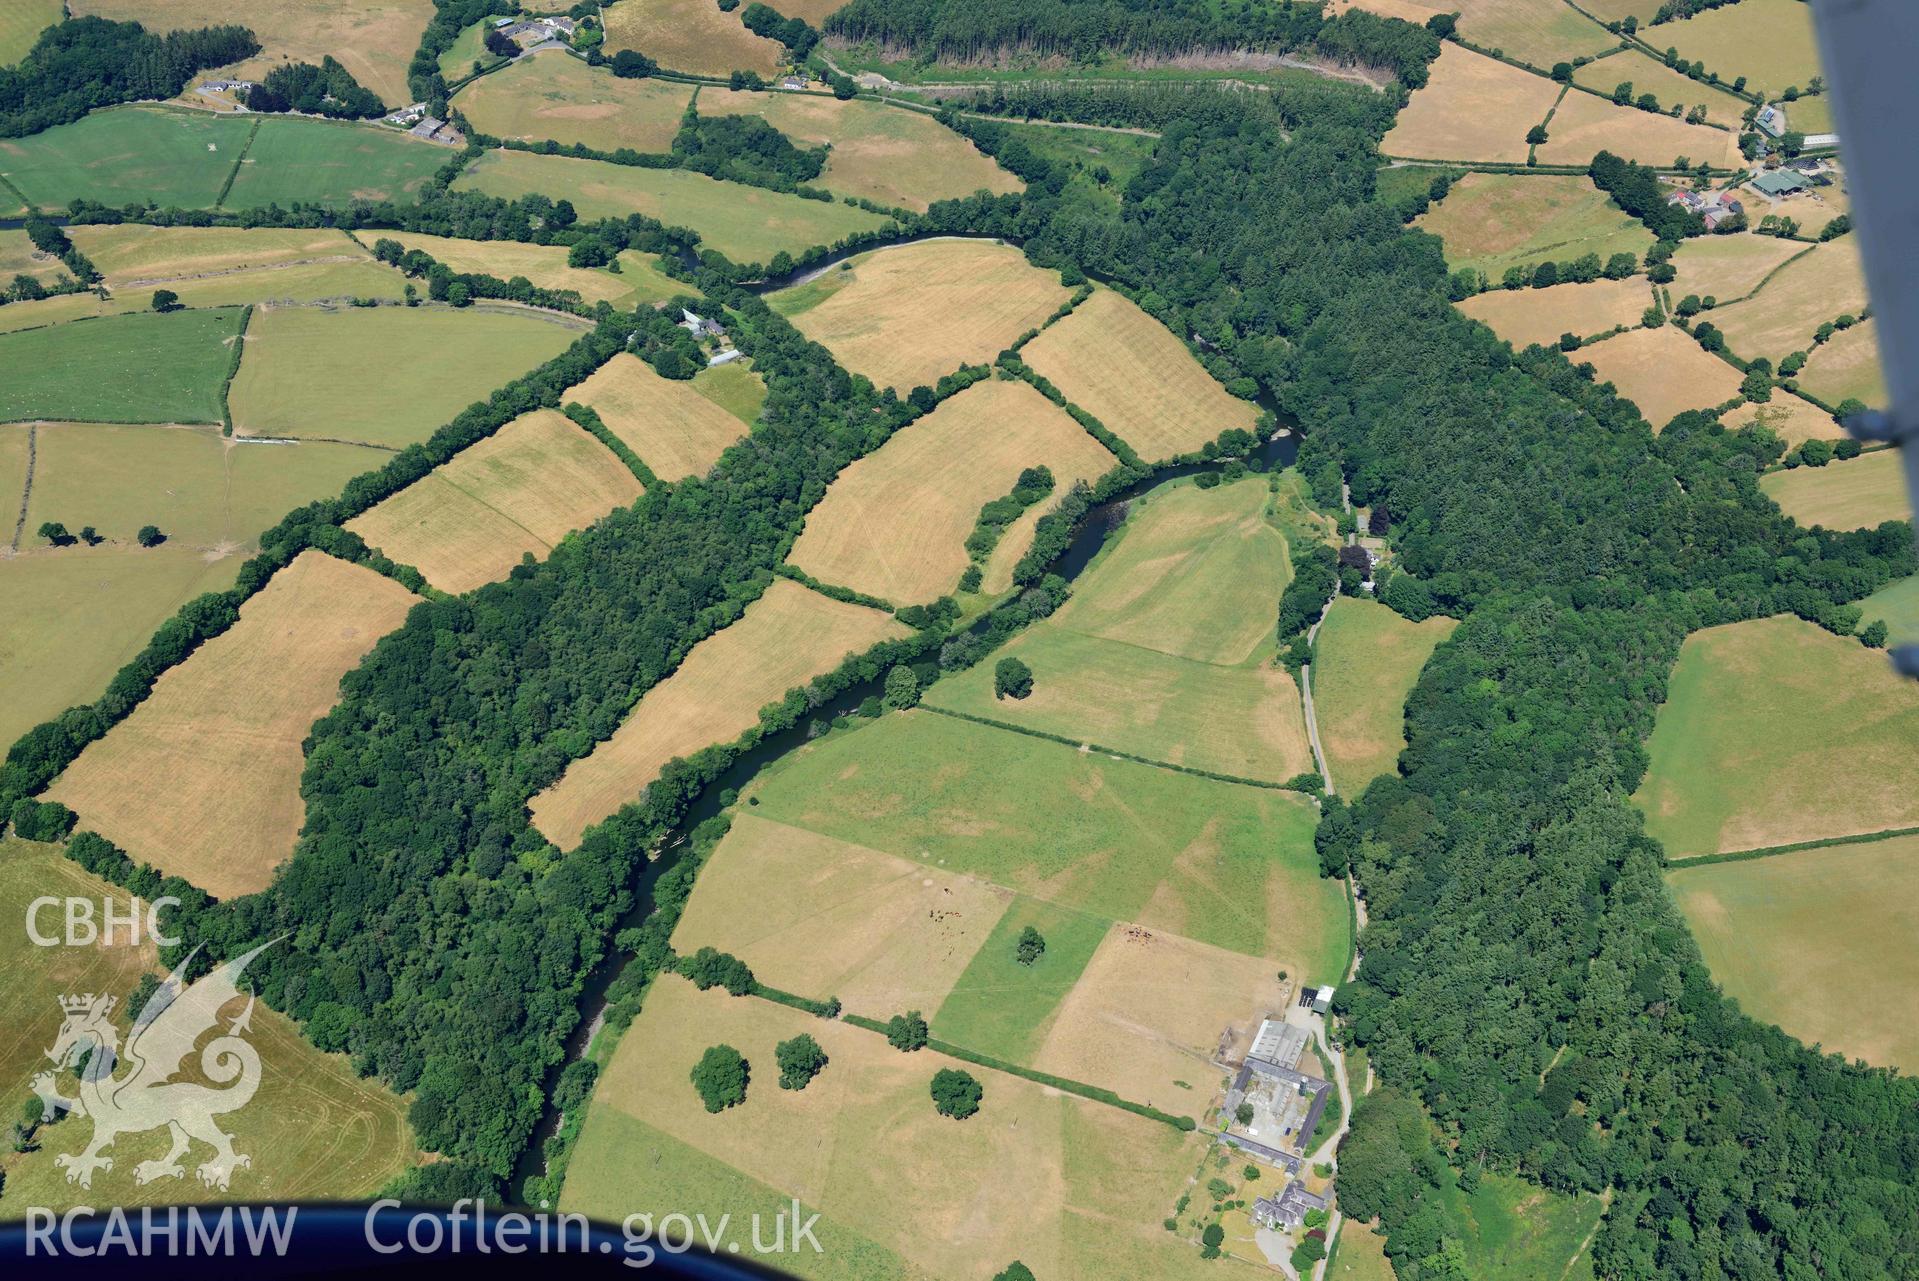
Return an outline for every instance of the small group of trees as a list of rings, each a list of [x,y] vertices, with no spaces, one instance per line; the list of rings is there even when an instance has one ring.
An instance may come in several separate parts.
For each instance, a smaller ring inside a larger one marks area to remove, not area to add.
[[[379,97],[360,85],[343,65],[328,54],[318,65],[303,62],[283,64],[275,67],[257,84],[246,92],[246,105],[250,110],[267,113],[297,112],[341,119],[365,119],[383,115],[386,109]]]
[[[1589,167],[1589,175],[1596,186],[1608,193],[1621,208],[1642,222],[1662,241],[1676,241],[1702,234],[1706,228],[1701,217],[1679,206],[1668,204],[1665,190],[1654,168],[1626,160],[1604,150],[1595,155]]]
[[[82,526],[77,533],[70,532],[62,521],[45,521],[38,527],[38,536],[54,547],[64,547],[79,543],[94,547],[106,541],[92,524]],[[141,526],[136,535],[136,541],[142,548],[151,548],[164,542],[166,537],[156,525],[149,524]]]

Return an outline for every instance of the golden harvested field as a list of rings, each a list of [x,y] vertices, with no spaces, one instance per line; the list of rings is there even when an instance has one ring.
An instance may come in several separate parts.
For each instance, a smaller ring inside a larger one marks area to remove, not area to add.
[[[1528,153],[1526,131],[1541,121],[1560,95],[1561,85],[1446,41],[1431,69],[1428,86],[1416,91],[1380,145],[1387,156],[1421,159],[1524,163]]]
[[[1396,18],[1423,27],[1426,21],[1437,14],[1448,11],[1431,5],[1419,3],[1415,0],[1328,0],[1325,10],[1328,17],[1335,16],[1356,9],[1383,17]]]
[[[736,810],[731,829],[702,870],[672,942],[681,955],[709,945],[742,958],[765,983],[816,998],[838,996],[848,1009],[878,1018],[908,1009],[936,1011],[1013,899],[1013,892],[979,879],[931,867]]]
[[[291,61],[320,62],[323,56],[331,55],[391,109],[411,102],[406,81],[407,66],[435,9],[431,0],[249,0],[242,6],[209,6],[205,0],[72,0],[68,7],[73,16],[95,15],[111,19],[139,21],[156,32],[201,27],[218,22],[241,22],[254,32],[263,53],[224,70],[231,79],[259,79],[275,66]]]
[[[933,412],[895,433],[881,448],[845,468],[810,514],[789,555],[790,562],[821,581],[845,586],[901,605],[928,602],[953,589],[969,562],[964,545],[984,504],[1010,493],[1022,469],[1043,464],[1052,469],[1057,485],[1053,502],[1078,480],[1096,477],[1117,464],[1115,459],[1073,420],[1025,382],[994,378],[982,381],[941,403]]]
[[[1559,0],[1451,0],[1462,37],[1480,46],[1547,70],[1556,62],[1595,54],[1617,46],[1619,39]]]
[[[57,256],[37,251],[25,230],[0,230],[0,281],[10,286],[17,275],[28,275],[48,286],[71,277]]]
[[[1695,165],[1703,160],[1722,170],[1742,164],[1735,131],[1688,124],[1668,116],[1646,112],[1575,90],[1565,96],[1548,127],[1549,140],[1536,150],[1540,164],[1587,164],[1599,150],[1608,150],[1624,158],[1659,167],[1671,167],[1680,156]]]
[[[1039,326],[1071,296],[1054,273],[1031,266],[1018,249],[993,241],[938,238],[863,254],[807,283],[772,296],[769,301],[809,338],[827,347],[844,367],[903,394],[918,385],[930,386],[962,365],[987,363],[1029,329]]]
[[[1206,1105],[1220,1072],[1210,1061],[1237,1031],[1248,1036],[1262,1014],[1283,1009],[1287,990],[1272,962],[1129,923],[1114,923],[1058,1010],[1032,1067],[1044,1072],[1109,1088],[1129,1101],[1146,1103],[1175,1114],[1196,1114]]]
[[[603,268],[575,268],[567,265],[568,251],[565,247],[527,244],[513,241],[477,241],[404,232],[379,230],[363,232],[370,244],[380,239],[393,239],[409,249],[425,252],[457,273],[488,274],[507,281],[521,275],[540,288],[575,291],[588,304],[605,301],[620,309],[660,303],[690,287],[661,273],[652,257],[632,250],[621,251],[618,274]]]
[[[902,1055],[874,1033],[758,1000],[731,998],[669,976],[657,982],[600,1080],[561,1205],[615,1220],[640,1210],[716,1213],[794,1196],[824,1215],[819,1233],[826,1250],[777,1256],[780,1269],[817,1277],[987,1277],[1017,1256],[1040,1276],[1156,1278],[1193,1275],[1197,1248],[1160,1227],[1199,1161],[1205,1140],[1120,1110],[924,1050]],[[713,1043],[733,1044],[751,1064],[747,1101],[716,1116],[707,1113],[687,1080],[691,1065]],[[947,1067],[969,1070],[985,1087],[979,1113],[961,1124],[936,1114],[927,1094],[932,1075]],[[818,1040],[830,1063],[802,1092],[777,1089],[774,1046],[804,1031]],[[702,1154],[743,1177],[723,1194],[701,1159]],[[678,1143],[649,1141],[659,1131]]]
[[[302,744],[313,722],[337,701],[339,681],[388,632],[398,627],[417,598],[387,578],[313,550],[302,553],[242,607],[239,622],[160,677],[149,697],[126,719],[89,747],[56,781],[46,794],[78,811],[83,825],[103,834],[138,860],[186,878],[220,899],[255,892],[269,885],[275,869],[292,851],[304,817],[298,782],[303,764]]]
[[[1279,597],[1290,577],[1285,538],[1265,517],[1268,494],[1264,478],[1252,476],[1205,491],[1191,485],[1172,486],[1135,505],[1124,533],[1079,581],[1071,598],[1052,619],[1059,627],[1217,665],[1245,663],[1271,632]]]
[[[868,100],[839,100],[812,94],[770,93],[707,87],[701,90],[697,108],[702,115],[759,115],[801,147],[831,146],[825,168],[812,185],[923,213],[933,201],[967,196],[982,189],[998,194],[1022,191],[1024,184],[958,134],[925,114]]]
[[[1808,439],[1843,439],[1844,431],[1829,413],[1808,401],[1780,388],[1774,388],[1770,402],[1742,404],[1724,416],[1723,421],[1730,427],[1737,428],[1749,422],[1757,422],[1771,429],[1790,448]]]
[[[1856,317],[1868,304],[1867,288],[1860,261],[1857,237],[1847,237],[1819,245],[1781,268],[1754,296],[1740,303],[1714,310],[1708,318],[1721,330],[1731,351],[1746,359],[1768,356],[1775,364],[1793,351],[1812,351],[1814,334],[1820,325],[1848,312]]]
[[[1848,399],[1857,399],[1870,407],[1886,408],[1890,401],[1877,343],[1875,321],[1866,320],[1838,333],[1825,344],[1812,348],[1807,363],[1797,379],[1807,391],[1836,406]]]
[[[1603,261],[1619,251],[1642,256],[1655,240],[1643,224],[1616,206],[1584,176],[1487,174],[1474,172],[1463,175],[1452,186],[1445,200],[1414,221],[1416,227],[1442,237],[1447,264],[1454,269],[1472,267],[1497,282],[1509,266],[1532,266],[1541,261],[1565,262],[1595,252]]]
[[[1748,103],[1728,90],[1693,80],[1639,49],[1633,48],[1574,69],[1573,82],[1610,96],[1621,82],[1630,82],[1634,101],[1645,93],[1652,93],[1664,111],[1679,103],[1689,113],[1694,106],[1706,106],[1708,122],[1737,129]],[[1647,37],[1663,48],[1657,31]]]
[[[1022,350],[1022,358],[1070,400],[1093,415],[1149,461],[1195,451],[1227,429],[1255,430],[1259,411],[1253,403],[1228,394],[1175,335],[1124,296],[1101,287],[1070,315],[1044,331]]]
[[[735,738],[757,723],[759,709],[879,642],[909,635],[908,628],[878,610],[834,600],[778,577],[737,621],[696,645],[674,673],[647,692],[615,733],[585,758],[574,761],[559,781],[530,802],[533,824],[563,850],[575,846],[584,830],[640,795],[669,760]]]
[[[1792,259],[1814,251],[1804,244],[1776,237],[1746,234],[1700,236],[1683,241],[1671,260],[1677,276],[1668,288],[1675,301],[1689,294],[1714,298],[1721,304],[1728,304],[1754,293],[1771,274]]]
[[[663,68],[700,75],[724,77],[734,70],[752,71],[769,78],[787,59],[786,49],[775,41],[751,33],[742,25],[739,12],[723,13],[709,0],[622,0],[605,13],[607,55],[623,49],[636,49],[655,59]]]
[[[1713,978],[1749,1013],[1827,1051],[1910,1072],[1919,1064],[1919,889],[1919,837],[1905,837],[1693,868],[1673,868],[1667,874],[1674,898],[1688,919]]]
[[[1404,717],[1406,699],[1435,648],[1458,626],[1455,620],[1438,616],[1415,625],[1382,604],[1342,595],[1332,602],[1319,633],[1311,675],[1318,725],[1334,783],[1343,795],[1358,796],[1375,777],[1396,773],[1399,754],[1405,748]]]
[[[1910,786],[1907,772],[1919,746],[1919,687],[1895,674],[1882,653],[1788,615],[1710,628],[1687,637],[1648,746],[1650,766],[1635,801],[1647,813],[1647,829],[1675,858],[1759,848],[1919,825],[1919,792]]]
[[[607,427],[666,482],[708,472],[728,446],[747,434],[747,426],[737,417],[694,389],[690,382],[665,379],[638,357],[622,351],[567,394],[565,400],[578,402],[596,410]]]
[[[1799,0],[1741,0],[1741,4],[1710,10],[1681,21],[1665,24],[1647,36],[1658,48],[1674,47],[1686,61],[1704,61],[1707,69],[1729,82],[1742,75],[1748,77],[1749,90],[1775,96],[1791,86],[1805,87],[1820,69],[1810,6]]]
[[[456,95],[452,103],[479,132],[501,138],[576,143],[609,153],[623,148],[655,153],[668,151],[693,92],[689,86],[656,79],[623,79],[555,50],[522,58],[497,72],[478,78]]]
[[[1669,325],[1653,329],[1636,329],[1584,348],[1573,354],[1574,362],[1594,364],[1599,382],[1613,382],[1618,394],[1633,401],[1656,432],[1680,412],[1719,405],[1738,396],[1742,375],[1731,365],[1700,348],[1692,338]]]
[[[1823,467],[1804,467],[1772,473],[1761,479],[1761,488],[1778,503],[1783,512],[1807,527],[1819,525],[1836,530],[1875,527],[1885,521],[1913,519],[1898,450],[1880,450],[1849,460],[1831,462]]]
[[[643,488],[626,466],[592,435],[555,410],[542,409],[523,415],[348,523],[346,527],[393,560],[416,567],[437,589],[458,595],[505,577],[527,554],[542,560],[566,535],[637,499]]]
[[[1651,289],[1643,275],[1624,279],[1562,284],[1540,289],[1492,290],[1456,304],[1464,314],[1489,326],[1516,349],[1532,344],[1555,345],[1563,333],[1571,332],[1585,339],[1618,327],[1637,325],[1652,302]]]

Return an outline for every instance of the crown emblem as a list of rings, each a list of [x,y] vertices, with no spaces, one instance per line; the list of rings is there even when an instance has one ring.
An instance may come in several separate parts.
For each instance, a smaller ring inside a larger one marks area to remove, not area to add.
[[[109,994],[88,994],[61,996],[59,1002],[63,1012],[69,1015],[81,1014],[96,1011],[103,1017],[110,1012],[116,1003],[116,999]]]

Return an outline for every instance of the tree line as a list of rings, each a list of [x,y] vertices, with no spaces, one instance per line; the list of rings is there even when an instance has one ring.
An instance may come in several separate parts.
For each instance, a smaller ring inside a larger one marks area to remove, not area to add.
[[[136,22],[115,22],[92,16],[65,20],[44,30],[26,56],[15,67],[0,66],[0,137],[20,137],[77,120],[95,108],[135,101],[169,99],[181,93],[198,71],[247,59],[260,51],[251,30],[237,25],[214,26],[155,35]]]

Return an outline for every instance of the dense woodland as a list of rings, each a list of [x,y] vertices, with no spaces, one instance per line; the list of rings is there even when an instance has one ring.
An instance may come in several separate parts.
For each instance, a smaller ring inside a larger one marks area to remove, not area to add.
[[[155,35],[136,22],[114,22],[92,16],[60,22],[44,31],[31,51],[15,67],[0,66],[0,137],[23,136],[76,120],[94,108],[139,100],[164,99],[178,95],[197,71],[247,59],[260,51],[251,31],[242,26],[220,26]]]
[[[246,104],[252,111],[273,113],[292,111],[343,119],[365,119],[383,115],[386,109],[377,96],[359,84],[343,65],[330,56],[325,56],[319,65],[304,62],[283,64],[268,71],[262,82],[247,91]]]

